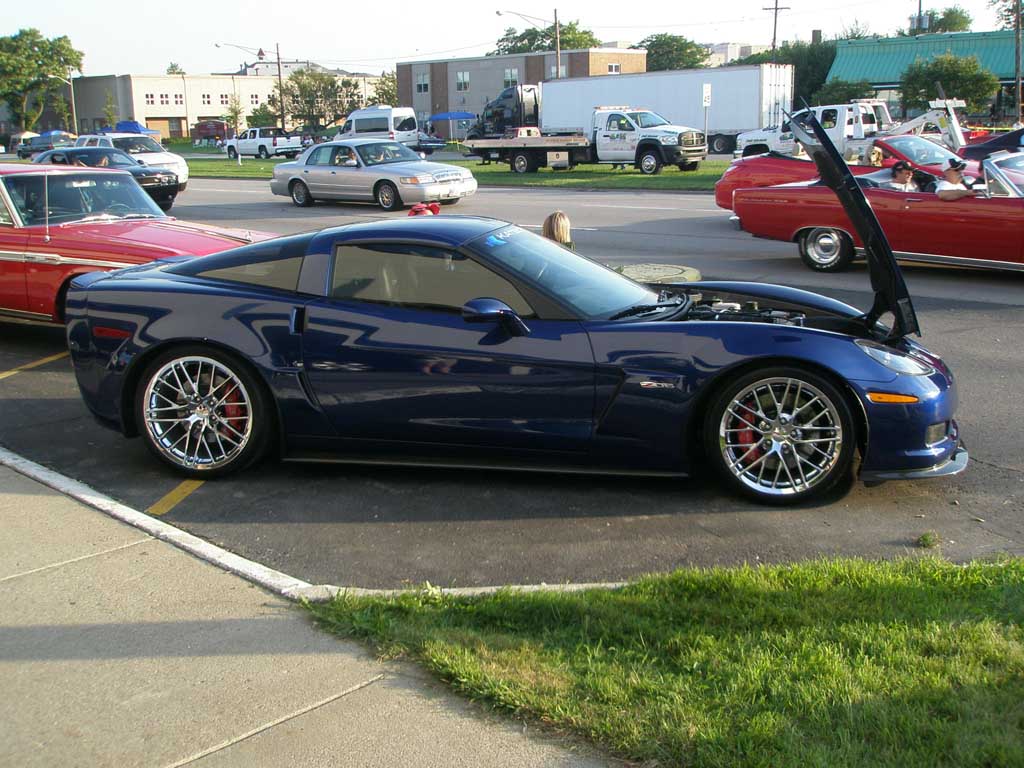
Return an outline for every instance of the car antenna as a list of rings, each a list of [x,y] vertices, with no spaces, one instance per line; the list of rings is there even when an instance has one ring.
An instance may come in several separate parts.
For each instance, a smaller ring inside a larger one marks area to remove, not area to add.
[[[50,242],[51,239],[49,229],[49,210],[48,187],[48,179],[49,173],[44,172],[44,198],[43,202],[44,206],[44,242]]]

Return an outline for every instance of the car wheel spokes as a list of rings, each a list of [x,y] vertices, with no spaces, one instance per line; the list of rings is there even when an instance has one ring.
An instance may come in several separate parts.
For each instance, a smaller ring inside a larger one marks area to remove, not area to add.
[[[843,443],[843,432],[837,407],[826,394],[803,380],[779,377],[758,381],[740,390],[726,408],[719,425],[719,444],[726,466],[737,479],[758,493],[770,495],[788,495],[805,492],[824,481],[838,463]]]
[[[144,394],[144,416],[146,428],[155,446],[173,463],[189,469],[208,470],[217,468],[233,460],[246,446],[252,433],[252,404],[248,393],[239,377],[222,363],[207,357],[183,357],[168,362],[150,378]]]

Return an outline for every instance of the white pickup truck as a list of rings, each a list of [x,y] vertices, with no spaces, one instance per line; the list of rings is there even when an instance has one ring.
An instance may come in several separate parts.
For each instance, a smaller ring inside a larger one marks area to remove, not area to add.
[[[536,128],[518,128],[507,132],[505,138],[481,138],[464,141],[473,154],[485,159],[508,162],[515,173],[531,173],[541,167],[572,168],[579,164],[600,163],[630,165],[649,175],[659,173],[664,165],[675,165],[682,171],[695,171],[708,152],[704,132],[684,126],[673,125],[655,112],[624,106],[595,108],[591,115],[588,134],[544,135]]]
[[[228,156],[233,159],[241,155],[248,155],[257,156],[265,159],[274,156],[285,156],[289,158],[294,158],[303,151],[301,136],[291,136],[279,127],[260,127],[247,129],[233,139],[229,139],[226,143]]]

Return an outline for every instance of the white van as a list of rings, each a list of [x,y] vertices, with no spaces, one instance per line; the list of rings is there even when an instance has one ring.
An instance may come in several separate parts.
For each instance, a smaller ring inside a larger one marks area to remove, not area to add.
[[[377,105],[373,107],[353,111],[348,117],[339,132],[334,138],[338,140],[357,138],[379,138],[395,140],[414,148],[418,145],[419,140],[417,120],[413,109],[386,105]]]

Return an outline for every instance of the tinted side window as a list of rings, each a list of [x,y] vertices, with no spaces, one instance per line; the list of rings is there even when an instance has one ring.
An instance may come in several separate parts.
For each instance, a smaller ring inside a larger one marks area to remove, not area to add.
[[[352,120],[347,120],[344,124],[342,129],[342,133],[350,133],[352,130]]]
[[[170,272],[198,277],[234,282],[296,292],[302,263],[308,244],[314,233],[308,233],[302,235],[280,238],[189,261],[171,268]]]
[[[836,127],[838,114],[837,110],[833,109],[826,109],[821,114],[821,120],[820,122],[823,128],[828,129]]]
[[[354,120],[355,129],[355,133],[386,132],[389,130],[388,125],[388,118],[384,117],[376,117],[372,118],[359,118]]]
[[[400,119],[396,118],[395,131],[413,131],[417,130],[416,120],[414,116],[409,116]]]
[[[510,282],[463,255],[435,247],[409,245],[376,244],[372,245],[339,245],[335,252],[331,283],[331,297],[451,313],[458,313],[466,302],[475,298],[487,297],[502,300],[523,317],[535,316],[530,305]]]

